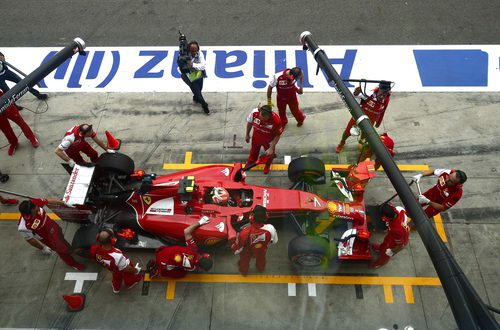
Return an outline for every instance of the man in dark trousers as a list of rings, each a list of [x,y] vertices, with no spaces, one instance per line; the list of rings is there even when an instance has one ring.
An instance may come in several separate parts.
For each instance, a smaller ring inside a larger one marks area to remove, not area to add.
[[[186,246],[172,246],[168,247],[162,246],[156,250],[156,260],[150,260],[147,267],[151,278],[160,275],[163,277],[180,278],[185,276],[189,272],[193,271],[198,268],[206,271],[210,270],[213,264],[212,257],[208,254],[199,254],[198,247],[191,234],[198,228],[211,222],[207,216],[204,216],[198,221],[184,229],[184,235]]]
[[[81,271],[85,269],[84,265],[76,261],[71,255],[71,249],[69,244],[65,239],[60,226],[49,217],[43,207],[47,205],[69,205],[60,200],[54,199],[32,199],[23,201],[19,206],[19,210],[21,214],[18,224],[18,230],[27,242],[34,247],[42,251],[43,255],[50,255],[55,252],[69,266],[77,270]]]
[[[267,209],[260,205],[256,205],[249,216],[250,221],[250,225],[244,227],[237,237],[236,242],[230,247],[236,254],[240,254],[239,266],[239,270],[242,275],[247,275],[248,273],[250,261],[252,257],[256,257],[256,264],[258,272],[264,272],[266,264],[266,253],[270,243],[275,244],[278,242],[278,236],[276,230],[273,225],[264,223],[267,219]]]
[[[6,92],[10,89],[6,82],[6,81],[10,81],[16,84],[22,80],[18,75],[10,70],[8,66],[5,62],[5,58],[4,54],[0,52],[0,89]],[[42,94],[37,90],[33,88],[29,88],[29,91],[36,97],[40,100],[44,100],[48,98],[47,94]]]
[[[119,293],[123,282],[126,288],[130,289],[140,282],[143,278],[140,267],[135,267],[128,257],[124,255],[122,251],[114,247],[116,240],[113,230],[109,228],[104,228],[98,233],[96,239],[99,245],[91,245],[90,255],[100,264],[112,272],[112,289],[115,294]]]

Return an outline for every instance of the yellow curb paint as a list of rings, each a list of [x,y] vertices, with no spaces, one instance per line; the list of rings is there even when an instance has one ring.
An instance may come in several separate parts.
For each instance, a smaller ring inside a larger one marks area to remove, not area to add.
[[[445,232],[444,227],[441,216],[442,215],[438,214],[433,217],[433,218],[438,234],[444,243],[447,243],[447,237]]]
[[[408,285],[405,285],[403,286],[405,295],[406,303],[409,304],[414,304],[414,299],[413,290],[412,286]]]
[[[172,280],[168,280],[170,281],[167,281],[166,295],[166,299],[169,300],[173,300],[175,296],[176,282],[177,281]]]
[[[18,220],[20,217],[20,213],[17,213],[13,212],[11,213],[0,213],[0,220]],[[62,220],[54,213],[47,213],[49,217],[53,220]]]
[[[392,304],[394,303],[394,299],[392,290],[392,286],[390,285],[383,285],[385,301],[388,304]]]
[[[191,164],[192,158],[192,152],[187,152],[186,151],[185,156],[184,164]]]

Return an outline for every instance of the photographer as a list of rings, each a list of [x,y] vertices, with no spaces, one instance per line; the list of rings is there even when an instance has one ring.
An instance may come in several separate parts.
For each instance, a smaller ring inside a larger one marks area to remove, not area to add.
[[[178,62],[179,68],[182,72],[181,77],[184,82],[189,86],[193,94],[193,102],[200,103],[206,115],[211,114],[207,103],[202,96],[203,82],[204,77],[206,77],[205,70],[206,65],[204,56],[197,41],[192,41],[185,45],[186,39],[184,35],[180,33],[181,35],[179,39],[180,43],[180,48]]]

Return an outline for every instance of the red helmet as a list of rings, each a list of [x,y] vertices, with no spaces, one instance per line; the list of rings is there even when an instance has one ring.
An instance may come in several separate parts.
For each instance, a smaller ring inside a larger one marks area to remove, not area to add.
[[[214,187],[211,192],[211,196],[213,203],[221,205],[227,203],[229,199],[229,194],[227,190],[221,187]]]

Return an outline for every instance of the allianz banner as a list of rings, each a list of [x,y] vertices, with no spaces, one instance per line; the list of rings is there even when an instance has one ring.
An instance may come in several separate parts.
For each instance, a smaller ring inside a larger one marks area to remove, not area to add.
[[[500,91],[500,76],[499,71],[500,45],[434,46],[420,46],[322,46],[331,63],[343,79],[389,80],[395,82],[394,91],[399,92],[444,91],[448,92],[471,91]],[[182,82],[176,62],[179,47],[88,47],[85,56],[74,56],[40,82],[41,90],[48,92],[189,92],[188,87]],[[298,65],[305,71],[304,91],[317,92],[333,91],[322,72],[316,75],[316,64],[310,52],[303,51],[299,46],[202,46],[201,50],[205,53],[207,77],[204,82],[204,92],[264,92],[273,74]],[[9,63],[28,74],[57,52],[58,48],[7,48],[1,49]],[[354,84],[346,83],[349,88]]]

